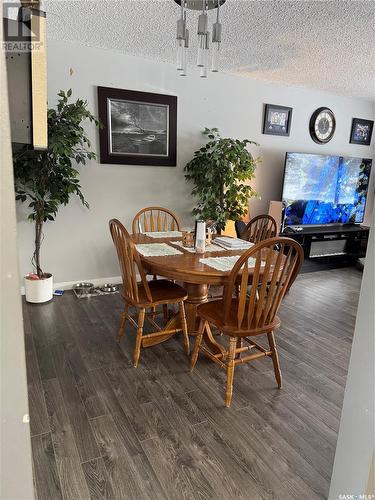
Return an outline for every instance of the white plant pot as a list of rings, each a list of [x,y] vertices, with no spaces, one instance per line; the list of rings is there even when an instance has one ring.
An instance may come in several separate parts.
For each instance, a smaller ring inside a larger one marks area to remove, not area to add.
[[[52,300],[53,296],[53,276],[49,273],[45,273],[43,279],[37,280],[28,279],[26,276],[24,280],[25,284],[25,294],[27,302],[36,303],[41,303],[46,302]]]

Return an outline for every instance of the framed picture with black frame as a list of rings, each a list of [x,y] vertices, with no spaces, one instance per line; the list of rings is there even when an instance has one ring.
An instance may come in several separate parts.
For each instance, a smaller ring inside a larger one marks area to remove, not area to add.
[[[373,129],[374,121],[364,119],[354,118],[353,117],[350,138],[350,143],[362,145],[370,145],[371,143],[372,133]]]
[[[145,92],[104,87],[98,87],[98,102],[99,118],[104,127],[100,130],[100,162],[106,164],[142,165],[159,166],[176,166],[177,120],[177,96],[158,94]]]
[[[289,136],[290,132],[293,108],[277,105],[269,104],[265,104],[264,111],[263,130],[263,134],[272,135],[285,136]]]

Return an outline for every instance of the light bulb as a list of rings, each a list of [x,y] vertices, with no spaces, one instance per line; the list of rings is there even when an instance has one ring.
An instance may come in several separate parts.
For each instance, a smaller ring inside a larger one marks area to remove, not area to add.
[[[203,78],[207,78],[207,65],[200,67],[200,77]]]
[[[204,66],[204,62],[206,47],[206,35],[204,34],[199,34],[198,37],[198,51],[197,62],[197,66],[200,67]]]
[[[213,42],[212,45],[212,60],[211,71],[214,72],[218,72],[218,65],[219,57],[220,43],[218,42]]]
[[[185,47],[185,43],[183,39],[178,39],[177,42],[177,70],[182,70],[183,66],[183,56]]]
[[[209,55],[209,41],[208,43],[209,38],[209,34],[208,32],[205,36],[205,47],[203,51],[203,66],[200,67],[200,77],[203,78],[207,78],[207,70]]]
[[[182,53],[182,62],[180,76],[186,76],[187,74],[187,47],[184,45]]]

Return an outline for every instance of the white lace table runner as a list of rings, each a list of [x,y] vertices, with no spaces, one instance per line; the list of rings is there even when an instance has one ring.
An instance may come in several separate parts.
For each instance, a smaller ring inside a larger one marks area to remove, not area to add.
[[[213,244],[209,245],[206,245],[205,249],[205,253],[212,252],[222,252],[229,251],[224,248],[220,246]],[[184,247],[182,241],[174,241],[173,244],[178,246],[189,252],[194,253],[195,253],[195,248],[193,247]]]
[[[148,244],[137,244],[136,247],[139,253],[146,257],[161,256],[167,256],[178,255],[178,254],[182,255],[183,253],[165,243],[152,243]]]
[[[213,268],[217,270],[225,272],[227,271],[231,271],[236,263],[240,256],[227,256],[225,257],[211,257],[200,259],[200,262]],[[255,266],[256,258],[248,258],[248,266],[251,267]]]
[[[182,235],[183,234],[179,231],[163,231],[159,232],[148,232],[142,233],[149,237],[154,238],[168,238],[181,237]]]

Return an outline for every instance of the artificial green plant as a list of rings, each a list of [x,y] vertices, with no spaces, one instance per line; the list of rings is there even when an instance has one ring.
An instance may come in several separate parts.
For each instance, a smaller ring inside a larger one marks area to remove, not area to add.
[[[213,220],[219,232],[224,229],[227,221],[239,219],[247,213],[249,199],[258,195],[247,182],[255,177],[255,171],[260,159],[253,157],[246,147],[250,145],[259,145],[253,141],[247,139],[241,140],[221,137],[217,128],[205,128],[202,133],[210,140],[204,146],[194,153],[194,157],[185,167],[186,179],[193,182],[194,186],[192,194],[197,200],[197,205],[193,210],[193,215],[206,220]]]
[[[36,150],[28,148],[16,152],[13,156],[16,198],[22,202],[29,202],[28,207],[30,211],[28,218],[35,226],[35,244],[32,262],[38,276],[42,278],[44,274],[40,262],[40,251],[43,238],[43,226],[45,222],[54,220],[61,205],[67,205],[72,195],[77,195],[84,206],[89,207],[82,193],[79,178],[79,171],[74,167],[78,164],[85,165],[87,160],[95,159],[96,155],[91,149],[91,144],[82,125],[82,121],[88,120],[96,125],[101,126],[99,122],[87,108],[89,103],[85,100],[78,99],[74,102],[68,102],[72,94],[71,88],[66,92],[61,90],[58,94],[58,101],[56,109],[48,109],[48,147],[43,150]]]

